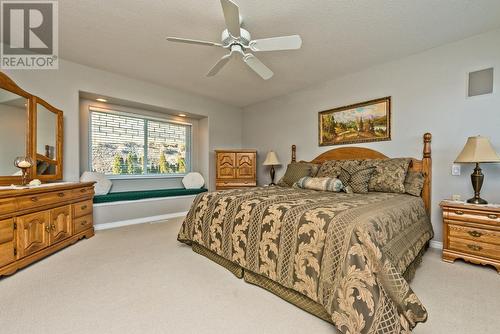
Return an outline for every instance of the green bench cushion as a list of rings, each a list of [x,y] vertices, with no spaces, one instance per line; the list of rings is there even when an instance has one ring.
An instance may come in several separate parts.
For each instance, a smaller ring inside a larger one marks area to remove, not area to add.
[[[93,202],[96,203],[104,203],[120,201],[130,201],[151,198],[171,197],[176,196],[180,196],[193,195],[208,191],[204,188],[198,189],[191,189],[177,188],[175,189],[162,189],[156,190],[134,191],[121,192],[109,193],[105,195],[99,195],[95,196]]]

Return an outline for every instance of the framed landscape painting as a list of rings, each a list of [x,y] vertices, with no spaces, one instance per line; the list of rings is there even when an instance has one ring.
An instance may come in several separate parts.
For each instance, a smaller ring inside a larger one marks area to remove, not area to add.
[[[391,97],[386,97],[378,99],[356,104],[319,112],[319,145],[323,146],[370,142],[391,140]]]

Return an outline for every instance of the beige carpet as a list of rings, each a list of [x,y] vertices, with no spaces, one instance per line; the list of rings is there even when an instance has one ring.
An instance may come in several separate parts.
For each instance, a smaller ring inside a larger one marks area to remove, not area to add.
[[[140,225],[99,232],[94,238],[82,241],[11,276],[0,281],[0,332],[9,334],[114,333],[337,333],[333,326],[307,313],[263,290],[237,279],[230,273],[175,240],[180,221],[173,220],[163,223]],[[430,317],[427,323],[418,325],[414,333],[421,334],[500,333],[500,276],[492,269],[458,262],[453,265],[441,262],[437,251],[430,251],[426,255],[412,286],[429,311]]]

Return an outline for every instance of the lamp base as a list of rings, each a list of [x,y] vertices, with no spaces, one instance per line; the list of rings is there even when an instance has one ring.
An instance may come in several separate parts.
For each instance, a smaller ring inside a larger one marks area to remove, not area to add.
[[[479,163],[476,163],[476,167],[471,175],[471,179],[474,191],[475,194],[473,198],[467,200],[467,203],[477,204],[481,205],[488,204],[488,202],[480,197],[480,191],[483,184],[484,178],[484,176],[480,167],[479,168]]]
[[[482,205],[488,204],[489,203],[485,200],[479,197],[478,198],[474,197],[475,198],[468,199],[467,202],[468,203]]]

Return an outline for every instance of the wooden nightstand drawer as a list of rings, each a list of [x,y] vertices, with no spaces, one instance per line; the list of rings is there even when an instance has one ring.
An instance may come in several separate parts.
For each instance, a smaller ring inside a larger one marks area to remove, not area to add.
[[[484,210],[480,210],[460,208],[446,208],[443,213],[445,219],[461,221],[479,223],[483,223],[496,226],[500,226],[500,214],[494,212],[490,212],[486,209]]]
[[[479,228],[464,226],[449,224],[447,229],[449,229],[448,234],[451,238],[457,238],[471,240],[493,244],[500,245],[500,231],[496,231]]]
[[[449,242],[449,250],[456,251],[468,254],[471,254],[483,257],[495,259],[500,260],[500,246],[498,245],[491,244],[473,241],[454,238],[450,237]]]

